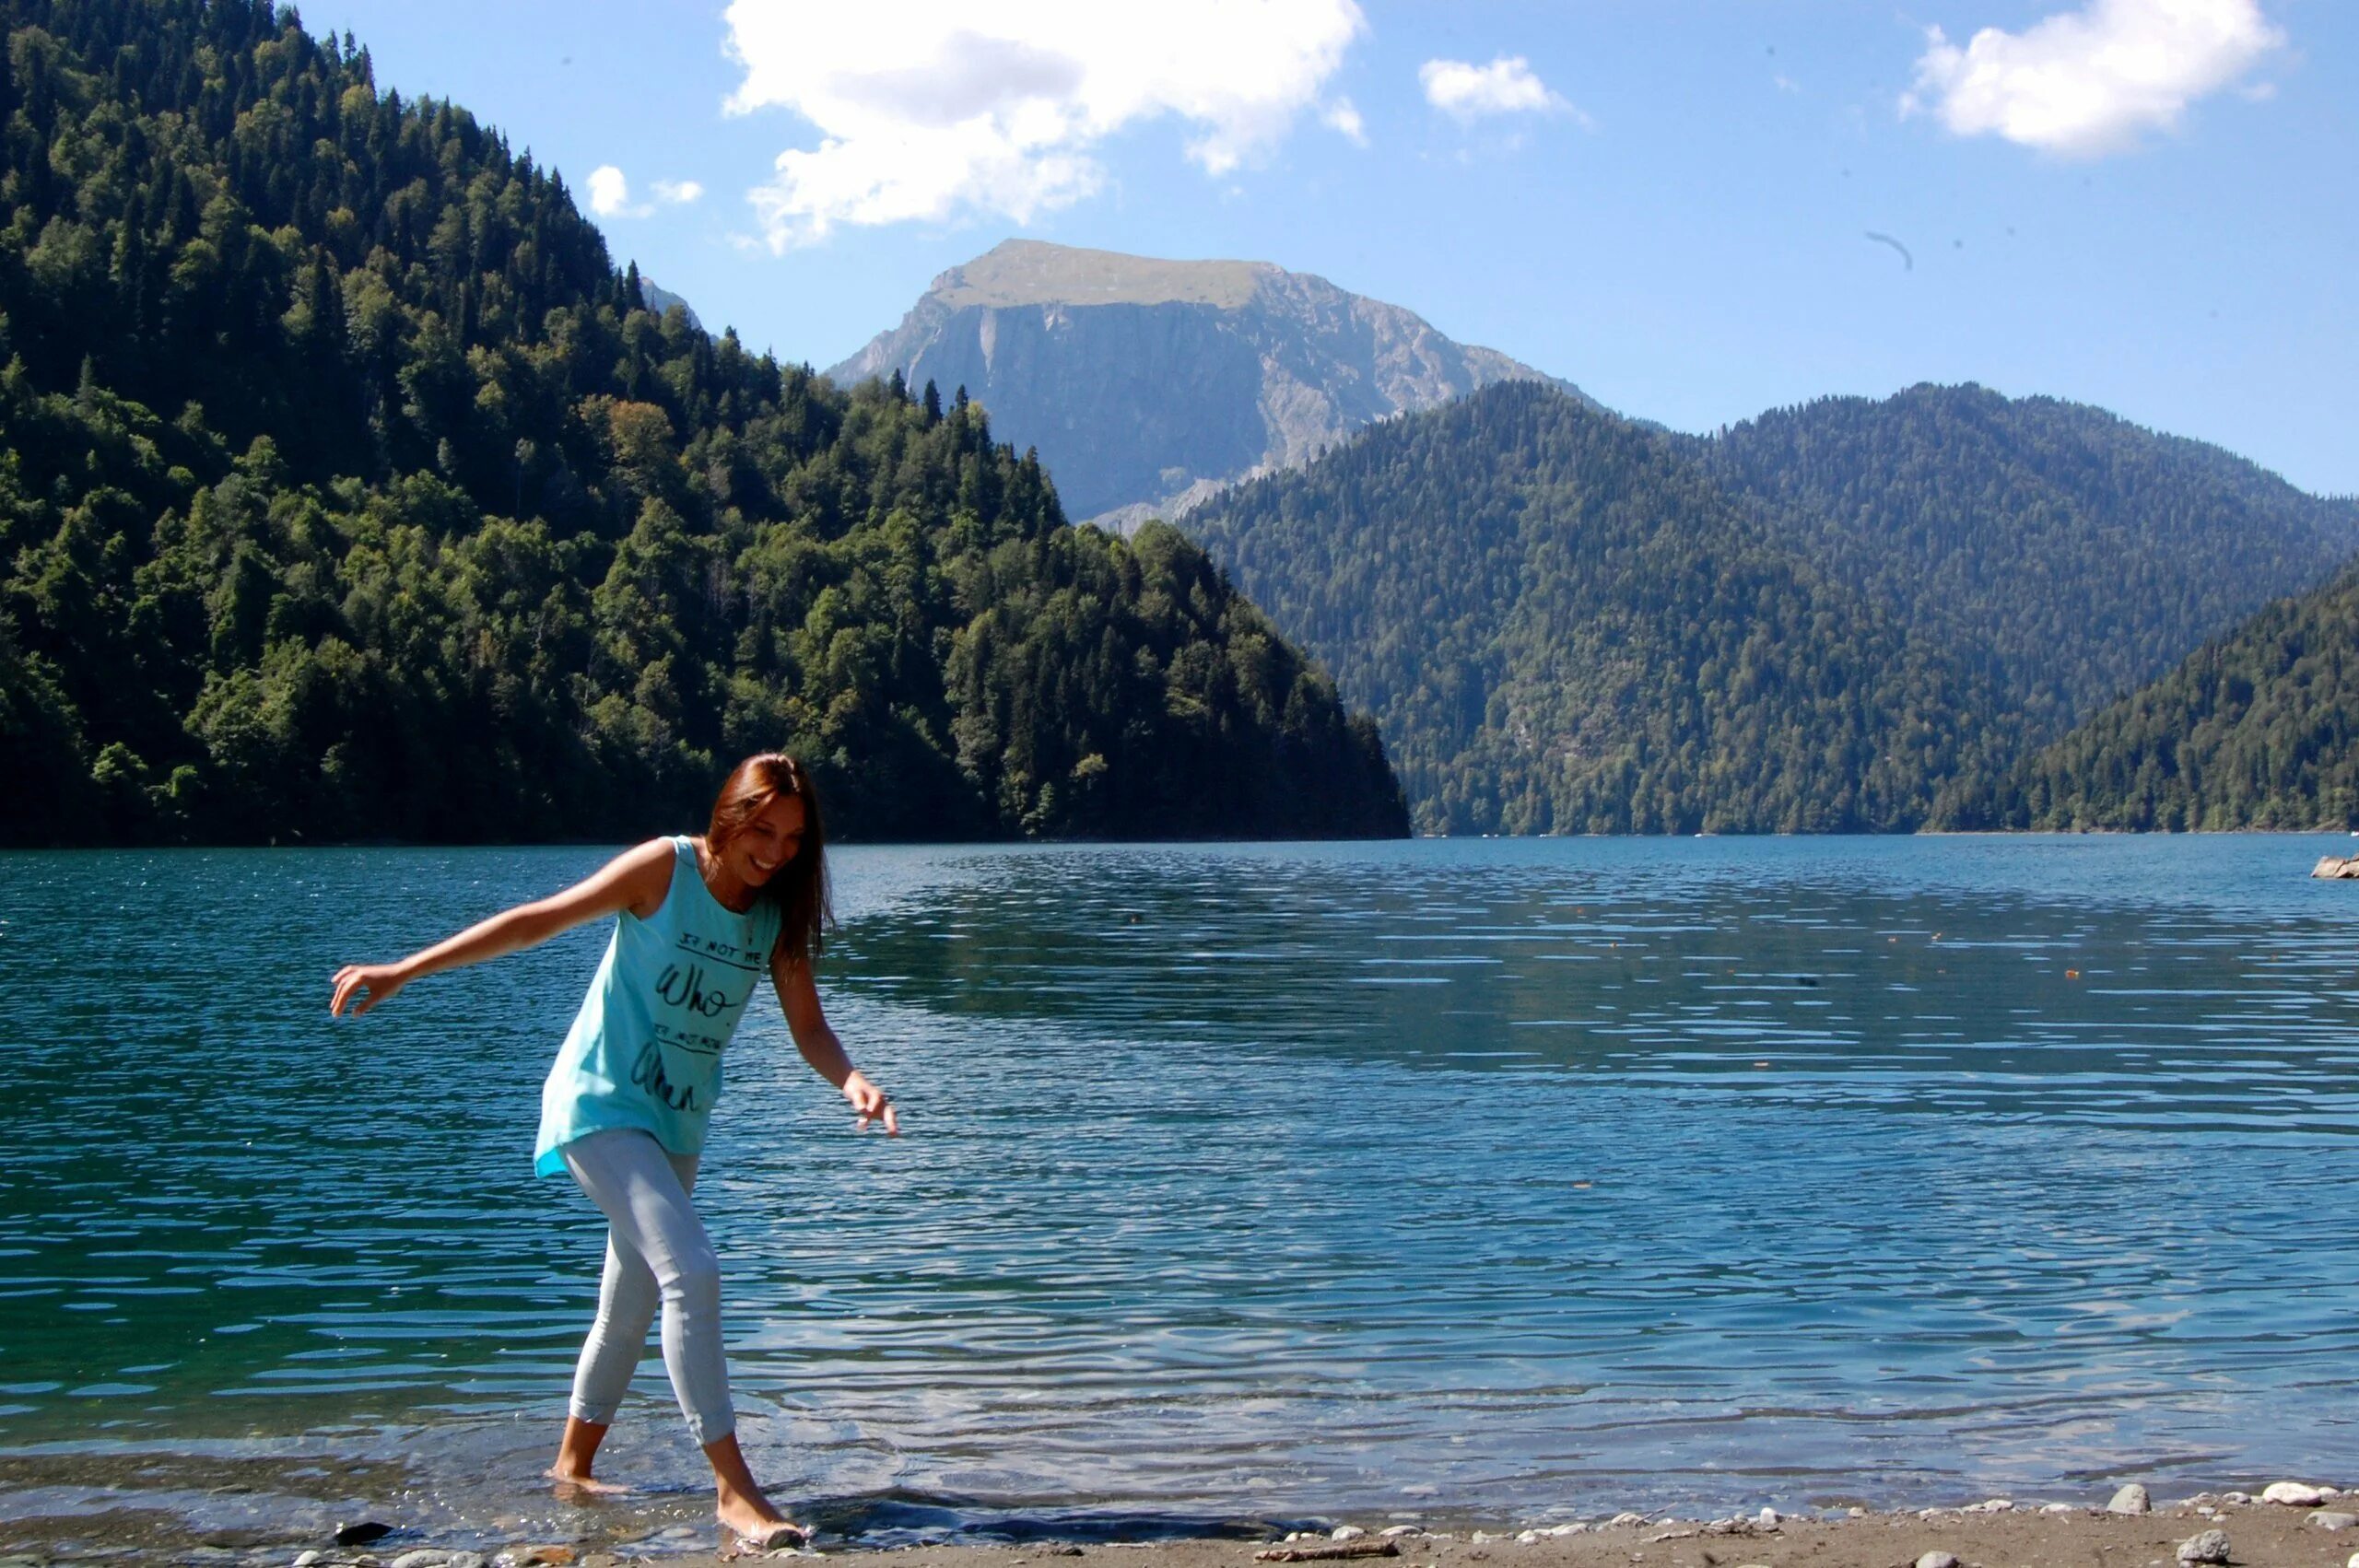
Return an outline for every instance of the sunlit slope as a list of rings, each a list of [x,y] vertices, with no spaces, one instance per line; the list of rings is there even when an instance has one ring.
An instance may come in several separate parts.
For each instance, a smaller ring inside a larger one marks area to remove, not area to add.
[[[2035,738],[2052,738],[2116,696],[2142,685],[2270,601],[2319,584],[2359,549],[2359,504],[2311,497],[2248,461],[2205,443],[2151,432],[2099,409],[2048,398],[2010,399],[1979,387],[1921,385],[1887,399],[1832,398],[1764,415],[1697,444],[1719,476],[1772,509],[1781,526],[1830,573],[1966,656],[1984,662]]]
[[[996,442],[980,411],[874,387],[854,395],[644,308],[636,268],[618,273],[562,181],[458,107],[380,88],[366,53],[312,39],[266,3],[10,4],[0,126],[0,840],[618,837],[696,821],[722,762],[757,746],[791,745],[820,766],[837,827],[875,837],[1397,833],[1405,820],[1375,734],[1187,542],[1165,529],[1126,543],[1071,528],[1040,465]]]
[[[1237,486],[1189,519],[1188,526],[1282,626],[1332,666],[1349,699],[1376,711],[1422,827],[1455,832],[1894,831],[1951,819],[1947,781],[1989,768],[2009,741],[1990,682],[1915,638],[1897,617],[1822,572],[1771,523],[1725,493],[1686,444],[1534,384],[1518,382],[1379,427],[1307,468]]]
[[[2145,830],[2359,828],[2359,568],[2321,589],[2271,605],[2232,633],[2202,647],[2153,685],[2110,706],[2034,758],[2006,805],[2005,820],[2019,826]]]

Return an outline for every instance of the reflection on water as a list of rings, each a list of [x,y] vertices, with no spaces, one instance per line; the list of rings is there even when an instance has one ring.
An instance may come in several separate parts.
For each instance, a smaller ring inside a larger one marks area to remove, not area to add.
[[[1129,1525],[1351,1510],[1466,1510],[1526,1518],[1631,1503],[1745,1504],[2085,1492],[2116,1473],[2188,1487],[2294,1469],[2359,1475],[2353,1382],[2359,1018],[2351,986],[2359,887],[2307,883],[2308,839],[1435,842],[1381,846],[845,850],[825,991],[839,1032],[904,1106],[910,1137],[861,1139],[758,1007],[741,1037],[699,1199],[723,1254],[734,1379],[757,1466],[852,1529],[1099,1510]],[[593,1294],[600,1228],[571,1188],[528,1175],[537,1083],[594,964],[602,931],[412,989],[357,1025],[325,1019],[326,976],[343,960],[392,955],[591,868],[589,850],[327,851],[0,856],[0,1518],[122,1504],[107,1480],[188,1518],[389,1504],[384,1466],[398,1468],[410,1520],[490,1535],[570,1519],[535,1488]],[[700,1520],[698,1466],[652,1358],[610,1446],[617,1475],[660,1490],[609,1521],[648,1530]],[[272,1465],[269,1482],[225,1499],[178,1476],[191,1455]]]

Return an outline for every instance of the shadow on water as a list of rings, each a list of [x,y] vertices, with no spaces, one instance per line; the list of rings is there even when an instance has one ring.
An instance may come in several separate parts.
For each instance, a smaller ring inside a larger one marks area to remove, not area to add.
[[[1281,1538],[1289,1531],[1320,1527],[1320,1520],[1276,1520],[1222,1514],[1154,1510],[1075,1508],[1045,1499],[1027,1504],[893,1489],[874,1495],[815,1500],[802,1511],[821,1531],[866,1547],[891,1547],[936,1542],[1021,1545],[1045,1542],[1102,1544],[1212,1539],[1261,1541]]]

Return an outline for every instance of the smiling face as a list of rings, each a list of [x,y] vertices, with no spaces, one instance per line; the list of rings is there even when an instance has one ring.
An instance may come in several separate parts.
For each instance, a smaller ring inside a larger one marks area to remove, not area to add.
[[[724,867],[742,885],[751,888],[761,887],[795,858],[804,838],[806,813],[803,800],[791,794],[773,797],[728,840],[719,855]]]

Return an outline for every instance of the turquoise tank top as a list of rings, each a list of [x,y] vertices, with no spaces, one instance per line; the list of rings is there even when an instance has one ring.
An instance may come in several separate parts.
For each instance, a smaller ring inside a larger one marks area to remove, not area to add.
[[[699,1153],[722,1082],[722,1055],[767,966],[781,921],[776,904],[766,900],[741,915],[715,900],[702,880],[691,838],[678,836],[670,889],[661,907],[647,920],[623,910],[599,968],[545,1083],[534,1169],[542,1176],[563,1173],[562,1146],[593,1132],[618,1129],[647,1130],[668,1153]]]

